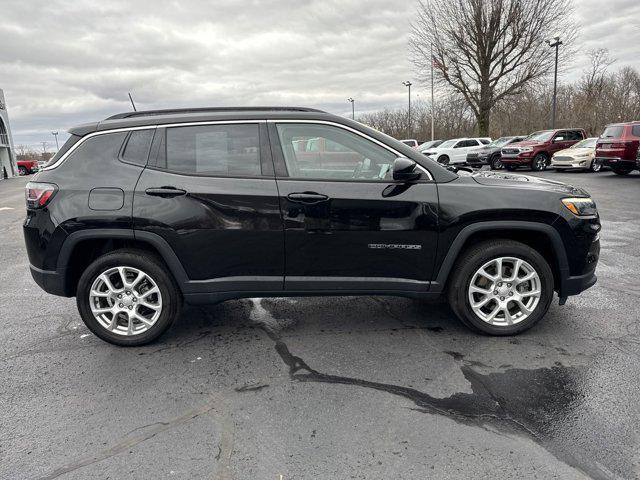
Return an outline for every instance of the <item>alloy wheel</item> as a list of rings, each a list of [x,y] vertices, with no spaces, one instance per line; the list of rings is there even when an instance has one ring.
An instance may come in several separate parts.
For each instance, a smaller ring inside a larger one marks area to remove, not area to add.
[[[517,324],[528,318],[536,308],[541,298],[541,280],[538,274],[531,264],[519,258],[513,257],[500,257],[488,261],[475,271],[468,288],[468,300],[475,315],[483,321],[494,326],[509,326]]]
[[[138,335],[145,332],[156,323],[162,311],[162,295],[156,282],[146,273],[139,269],[127,266],[119,266],[110,268],[97,276],[92,285],[89,294],[89,303],[93,316],[102,327],[109,331],[119,335],[127,336]]]

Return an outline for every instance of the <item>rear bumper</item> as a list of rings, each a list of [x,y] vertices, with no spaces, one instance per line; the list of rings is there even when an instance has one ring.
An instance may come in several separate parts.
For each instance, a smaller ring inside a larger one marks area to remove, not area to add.
[[[596,157],[596,160],[600,162],[603,166],[614,167],[631,168],[633,169],[638,168],[638,162],[635,160],[631,160],[625,159],[618,157]]]
[[[51,294],[66,297],[71,295],[66,294],[65,283],[65,275],[56,271],[42,270],[30,264],[30,272],[35,282],[45,291]]]

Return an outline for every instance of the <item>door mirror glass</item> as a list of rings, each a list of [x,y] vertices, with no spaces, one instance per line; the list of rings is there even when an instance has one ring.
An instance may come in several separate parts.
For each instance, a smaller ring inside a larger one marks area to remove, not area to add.
[[[411,181],[419,179],[421,175],[419,171],[417,171],[417,165],[415,161],[402,157],[400,157],[395,159],[392,170],[393,172],[393,179],[399,181]]]

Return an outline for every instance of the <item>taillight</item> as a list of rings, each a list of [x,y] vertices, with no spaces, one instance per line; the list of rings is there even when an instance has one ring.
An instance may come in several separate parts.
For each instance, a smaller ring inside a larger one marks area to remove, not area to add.
[[[628,143],[612,143],[611,145],[610,143],[610,148],[626,148],[627,144]]]
[[[32,209],[37,209],[46,206],[57,190],[57,185],[48,183],[29,182],[26,186],[25,195],[27,208]]]

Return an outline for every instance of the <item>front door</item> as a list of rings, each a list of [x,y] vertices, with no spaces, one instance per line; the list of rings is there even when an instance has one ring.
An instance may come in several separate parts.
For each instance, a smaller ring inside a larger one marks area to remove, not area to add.
[[[424,178],[410,185],[392,181],[391,167],[398,153],[361,133],[340,125],[314,122],[276,122],[268,125],[275,163],[280,202],[285,228],[285,289],[292,291],[318,290],[367,291],[410,290],[425,291],[432,276],[437,236],[437,188],[425,172]],[[306,145],[318,145],[312,155],[307,153]]]
[[[149,232],[163,238],[178,257],[189,280],[189,292],[206,293],[224,291],[281,290],[283,286],[284,252],[284,236],[277,192],[265,122],[249,123],[219,123],[158,128],[152,149],[153,158],[142,174],[136,188],[133,216],[135,232]]]

